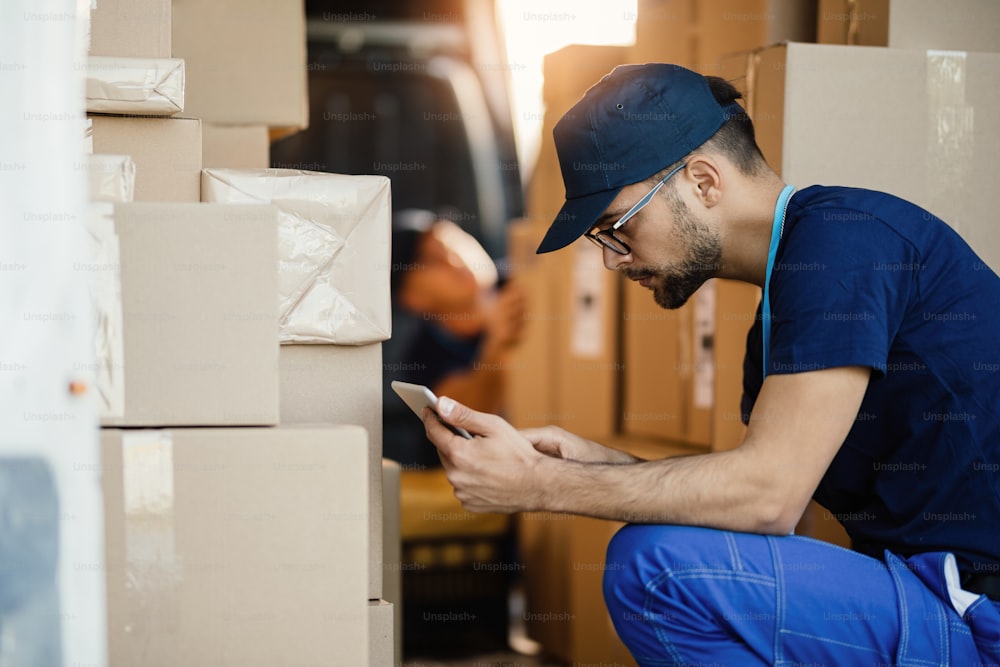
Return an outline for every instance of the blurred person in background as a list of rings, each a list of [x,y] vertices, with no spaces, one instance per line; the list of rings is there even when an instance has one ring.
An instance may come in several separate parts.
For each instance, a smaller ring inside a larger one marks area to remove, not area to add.
[[[493,259],[476,239],[452,221],[420,208],[397,212],[393,217],[391,286],[393,322],[391,338],[383,344],[383,428],[384,456],[400,463],[404,469],[427,469],[441,466],[436,448],[427,440],[423,426],[389,386],[393,379],[427,386],[438,395],[447,394],[479,410],[502,413],[506,358],[522,334],[526,301],[524,292],[516,283],[503,280]]]

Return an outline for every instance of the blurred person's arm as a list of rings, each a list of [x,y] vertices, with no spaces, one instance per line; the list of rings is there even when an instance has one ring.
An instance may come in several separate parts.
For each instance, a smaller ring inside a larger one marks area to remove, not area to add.
[[[438,396],[447,395],[479,411],[492,412],[503,412],[504,382],[510,353],[519,342],[525,322],[526,298],[524,290],[514,282],[508,282],[498,292],[487,308],[480,353],[469,368],[449,374],[431,388]]]

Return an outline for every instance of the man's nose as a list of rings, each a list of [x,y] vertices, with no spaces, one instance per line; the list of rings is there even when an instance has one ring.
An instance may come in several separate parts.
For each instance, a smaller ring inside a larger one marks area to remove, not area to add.
[[[632,259],[631,253],[623,255],[614,251],[607,247],[602,247],[604,266],[609,270],[615,271],[623,264],[631,263]]]

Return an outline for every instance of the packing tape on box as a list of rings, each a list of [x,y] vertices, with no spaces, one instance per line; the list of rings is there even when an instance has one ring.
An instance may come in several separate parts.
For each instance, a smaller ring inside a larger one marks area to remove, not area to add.
[[[96,390],[94,394],[98,401],[97,412],[101,418],[123,417],[125,412],[124,329],[121,296],[119,241],[114,227],[113,216],[113,205],[109,203],[90,204],[87,217],[87,231],[90,247],[89,262],[76,268],[86,274],[94,318],[94,341],[95,361],[91,372],[92,383]]]
[[[169,600],[182,581],[181,564],[176,555],[174,519],[174,469],[172,436],[168,430],[139,430],[123,433],[122,446],[125,534],[126,587],[130,595],[138,595],[142,598],[154,594],[158,600]]]
[[[87,168],[89,180],[90,201],[95,202],[132,202],[134,198],[136,167],[135,163],[129,155],[89,154],[87,158]]]
[[[89,118],[84,118],[82,121],[81,135],[82,141],[82,153],[88,155],[93,153],[93,119]]]
[[[184,61],[180,59],[160,59],[90,56],[87,61],[86,88],[86,109],[88,113],[134,114],[159,116],[179,114],[184,108],[184,92],[185,78]]]
[[[943,203],[934,213],[956,226],[961,226],[968,218],[966,207],[967,198],[961,195],[972,181],[974,145],[974,107],[966,102],[967,60],[965,52],[929,50],[927,54],[927,96],[928,104],[926,181],[930,200]]]

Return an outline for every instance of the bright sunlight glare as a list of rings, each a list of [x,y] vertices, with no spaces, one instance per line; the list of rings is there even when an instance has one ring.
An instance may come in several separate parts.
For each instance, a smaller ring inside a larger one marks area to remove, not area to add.
[[[544,55],[571,44],[628,45],[634,44],[637,0],[497,0],[497,18],[503,30],[508,59],[511,64],[511,92],[516,138],[523,171],[527,176],[532,170],[542,138],[542,123],[544,112],[542,97]]]

